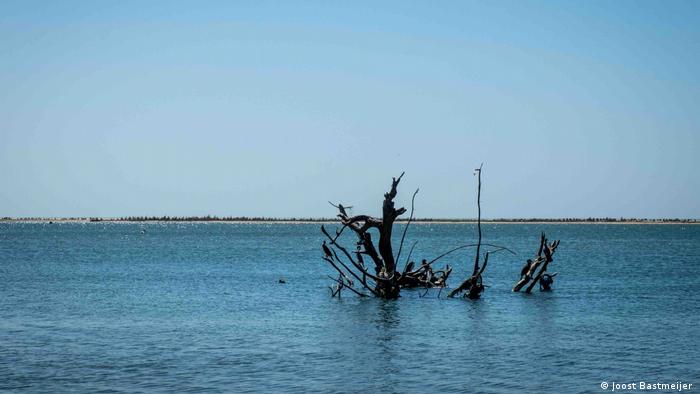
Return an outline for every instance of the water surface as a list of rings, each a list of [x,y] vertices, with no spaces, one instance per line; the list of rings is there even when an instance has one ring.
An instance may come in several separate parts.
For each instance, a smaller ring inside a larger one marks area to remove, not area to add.
[[[502,253],[492,256],[484,278],[488,287],[481,300],[446,299],[435,290],[421,298],[418,291],[404,291],[401,300],[360,299],[346,292],[341,299],[330,297],[328,274],[334,273],[321,259],[321,235],[317,224],[141,223],[0,223],[0,390],[43,392],[79,391],[278,392],[515,392],[523,389],[540,392],[601,392],[600,382],[658,381],[671,383],[680,380],[700,386],[700,225],[484,224],[485,242],[507,245],[519,254],[515,257]],[[540,230],[562,241],[550,271],[560,271],[551,293],[511,294],[510,290],[525,259],[535,254]],[[451,247],[474,241],[474,224],[421,224],[410,227],[408,239],[420,239],[413,256],[430,258]],[[448,282],[455,287],[464,277],[473,257],[468,249],[443,260],[456,268]]]

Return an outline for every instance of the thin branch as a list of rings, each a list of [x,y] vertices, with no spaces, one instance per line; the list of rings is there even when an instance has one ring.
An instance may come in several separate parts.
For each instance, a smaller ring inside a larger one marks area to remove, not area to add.
[[[367,297],[367,295],[362,293],[361,293],[352,287],[347,285],[336,279],[330,276],[328,276],[330,279],[338,283],[340,287],[341,286],[344,286],[342,287],[350,290],[361,297]]]
[[[481,174],[483,163],[482,163],[479,168],[474,171],[478,173],[478,191],[477,198],[478,218],[477,222],[478,232],[478,240],[475,258],[474,267],[473,273],[476,274],[479,269],[480,248],[482,239],[481,220],[481,207],[480,203],[481,187]]]
[[[413,218],[414,212],[414,205],[415,197],[419,191],[417,188],[412,197],[411,206],[411,212],[408,220],[405,226],[402,236],[398,252],[397,251],[396,261],[398,262],[400,259],[400,257],[406,234],[409,227]]]
[[[323,233],[326,237],[332,241],[331,245],[341,250],[353,265],[364,274],[369,277],[376,281],[380,281],[381,279],[375,276],[370,274],[360,266],[356,263],[347,250],[336,242],[332,240],[333,239],[322,224],[321,229]],[[333,253],[338,262],[339,263],[366,288],[374,294],[377,295],[372,288],[362,279],[349,268],[345,265],[334,250],[332,250]],[[343,272],[328,259],[324,258],[332,264],[338,271],[342,273]]]
[[[353,221],[341,215],[339,215],[344,224],[344,228],[348,227],[355,232],[365,249],[365,254],[369,255],[373,261],[377,269],[381,269],[384,264],[376,250],[371,240],[371,234],[365,231],[369,228],[365,222],[364,226],[360,227]],[[321,228],[323,233],[330,239],[330,237],[322,224]],[[336,243],[337,235],[335,239],[331,239],[332,243]],[[371,218],[374,221],[379,219]]]
[[[411,256],[414,248],[418,242],[419,241],[414,241],[414,242],[409,251],[409,253],[407,257],[403,272],[405,272],[409,263],[410,259]]]
[[[354,277],[368,290],[374,294],[376,295],[376,294],[372,288],[361,278],[352,270],[344,263],[342,261],[335,252],[336,251],[333,251],[334,255],[336,258],[339,264],[340,264]],[[363,271],[364,274],[368,274],[367,273]]]
[[[427,265],[431,265],[432,264],[443,257],[456,251],[462,249],[469,247],[474,247],[478,245],[479,244],[466,244],[468,245],[463,245],[452,249],[442,254],[430,261]],[[498,250],[505,250],[509,252],[514,255],[516,255],[516,253],[509,249],[503,246],[486,243],[482,243],[481,245],[493,247],[498,248]]]
[[[363,267],[357,263],[351,258],[350,258],[348,253],[346,253],[351,263],[360,271],[365,275],[376,281],[381,281],[382,279],[377,277],[377,276],[371,274],[367,271],[365,267]],[[332,251],[338,262],[342,265],[350,272],[354,274],[354,272],[347,267],[342,261],[337,254],[335,250],[332,250]],[[338,245],[334,244],[336,247],[344,249]]]
[[[332,241],[334,242],[341,236],[343,232],[348,226],[347,224],[344,224],[341,228],[340,230],[336,230],[336,235],[333,239]]]
[[[331,241],[331,245],[334,246],[342,251],[354,265],[356,264],[349,253],[346,248],[337,243],[336,239],[330,236],[330,235],[326,230],[324,225],[322,225],[321,228],[322,233]]]
[[[351,281],[351,280],[333,261],[333,260],[325,256],[322,258],[334,267],[340,274],[342,276],[348,280]]]

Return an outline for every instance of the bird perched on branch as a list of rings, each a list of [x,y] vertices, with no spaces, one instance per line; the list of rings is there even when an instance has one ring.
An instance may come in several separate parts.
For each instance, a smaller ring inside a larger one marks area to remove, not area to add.
[[[365,267],[364,258],[363,260],[361,247],[359,244],[355,253],[356,255],[356,257],[360,266]]]
[[[552,251],[551,246],[545,246],[544,251],[546,262],[550,262],[553,261],[552,256]]]
[[[520,274],[521,274],[521,278],[526,275],[529,271],[531,266],[532,266],[533,261],[530,259],[529,258],[523,267]]]
[[[326,244],[326,242],[324,239],[322,246],[324,252],[326,256],[327,257],[332,259],[333,257],[333,255],[330,249]]]
[[[345,207],[340,203],[339,203],[336,205],[329,201],[329,204],[338,209],[341,214],[345,216],[347,216],[347,212],[346,209],[352,209],[353,207],[351,206]]]
[[[544,274],[540,279],[539,283],[540,287],[540,290],[542,290],[546,291],[551,290],[551,286],[553,282],[553,275],[548,274]]]
[[[414,261],[410,261],[406,266],[406,267],[404,271],[406,273],[412,272],[415,266],[415,262]]]

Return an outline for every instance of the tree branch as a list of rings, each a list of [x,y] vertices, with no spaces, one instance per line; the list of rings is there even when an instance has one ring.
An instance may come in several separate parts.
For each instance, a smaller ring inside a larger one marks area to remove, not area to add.
[[[408,220],[405,226],[401,240],[398,252],[397,251],[396,261],[399,261],[406,234],[409,227],[413,218],[414,212],[414,205],[415,197],[419,190],[417,188],[412,197],[411,204],[411,212]]]

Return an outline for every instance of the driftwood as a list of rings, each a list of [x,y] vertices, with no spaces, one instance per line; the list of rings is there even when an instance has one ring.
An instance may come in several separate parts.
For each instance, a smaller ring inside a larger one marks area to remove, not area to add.
[[[517,292],[527,285],[525,292],[530,293],[534,286],[539,283],[542,290],[550,290],[553,282],[553,278],[558,273],[550,274],[546,273],[549,263],[553,261],[553,256],[560,242],[559,240],[549,243],[544,232],[541,235],[539,248],[536,256],[534,260],[528,259],[520,271],[521,277],[513,288],[513,292]]]

